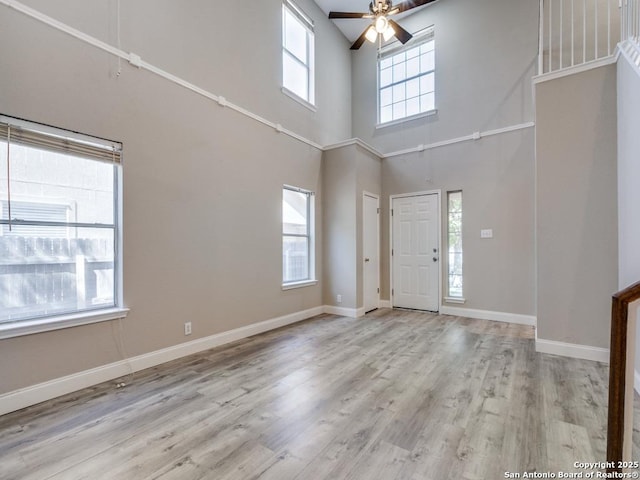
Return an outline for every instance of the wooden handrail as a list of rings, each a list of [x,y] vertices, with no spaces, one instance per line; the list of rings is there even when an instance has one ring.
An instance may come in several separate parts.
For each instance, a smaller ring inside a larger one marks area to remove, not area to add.
[[[626,376],[628,320],[629,304],[640,299],[640,281],[613,295],[612,300],[611,329],[609,383],[608,426],[607,435],[607,463],[612,466],[606,472],[621,472],[620,464],[623,460],[624,426]]]

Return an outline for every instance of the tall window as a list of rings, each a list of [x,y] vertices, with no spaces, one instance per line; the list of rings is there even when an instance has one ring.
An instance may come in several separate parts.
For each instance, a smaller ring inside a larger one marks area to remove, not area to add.
[[[383,50],[379,58],[378,66],[379,70],[379,123],[382,124],[420,115],[435,110],[435,47],[432,28],[416,35],[408,47],[404,46]]]
[[[283,5],[283,52],[282,56],[283,70],[283,87],[285,92],[291,93],[310,104],[315,104],[314,65],[314,41],[313,22],[298,8],[291,1],[286,0]]]
[[[313,196],[311,192],[291,187],[284,186],[283,191],[282,216],[283,246],[283,285],[308,281],[312,281],[314,276],[313,255]]]
[[[463,269],[462,228],[462,191],[453,191],[447,193],[448,210],[448,297],[462,299],[463,295]]]
[[[8,117],[0,117],[0,326],[26,320],[110,309],[118,306],[119,271],[118,186],[120,151],[119,144]]]

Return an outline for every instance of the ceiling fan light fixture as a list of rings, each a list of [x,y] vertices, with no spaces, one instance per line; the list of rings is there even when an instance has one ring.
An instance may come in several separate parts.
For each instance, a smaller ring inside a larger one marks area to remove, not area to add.
[[[375,43],[378,36],[378,33],[373,25],[366,30],[365,37],[370,43]]]
[[[383,34],[389,27],[389,22],[385,15],[381,15],[376,18],[376,19],[374,23],[375,31],[380,34]]]
[[[388,41],[390,39],[394,36],[396,32],[395,31],[391,25],[388,25],[387,29],[382,33],[384,41]]]

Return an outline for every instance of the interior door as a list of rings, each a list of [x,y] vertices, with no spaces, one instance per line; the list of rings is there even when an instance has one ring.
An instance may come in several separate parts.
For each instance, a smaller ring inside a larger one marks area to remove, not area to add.
[[[392,306],[431,311],[438,311],[439,307],[440,274],[439,261],[440,253],[439,236],[439,194],[423,194],[414,196],[392,198]]]
[[[379,274],[380,270],[379,255],[379,198],[375,196],[365,193],[363,197],[363,246],[362,250],[363,254],[363,300],[365,311],[367,312],[378,308],[379,300]]]

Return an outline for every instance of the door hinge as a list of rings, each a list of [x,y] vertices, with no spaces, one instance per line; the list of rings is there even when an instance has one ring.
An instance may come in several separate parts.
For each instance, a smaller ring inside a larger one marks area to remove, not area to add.
[[[377,212],[379,215],[380,211],[380,208],[377,208]]]
[[[391,210],[391,216],[395,215],[394,214],[394,210],[392,208]]]
[[[391,254],[393,257],[394,253],[394,249],[393,248]]]
[[[380,289],[378,287],[377,289],[377,293],[380,293]]]
[[[393,296],[394,294],[394,290],[393,288],[391,293],[392,293]]]

